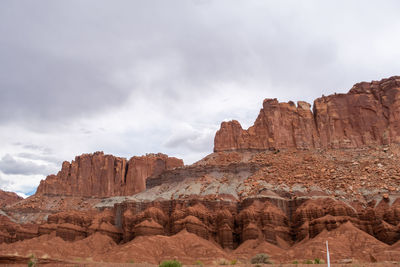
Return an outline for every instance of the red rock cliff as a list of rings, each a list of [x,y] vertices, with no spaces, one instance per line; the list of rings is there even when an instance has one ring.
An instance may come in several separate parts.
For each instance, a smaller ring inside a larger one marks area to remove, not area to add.
[[[4,191],[0,189],[0,208],[1,208],[9,204],[12,204],[19,201],[23,199],[23,198],[17,195],[16,193],[12,192]]]
[[[379,81],[356,83],[347,94],[336,94],[319,98],[314,101],[313,111],[310,110],[310,104],[300,101],[296,105],[292,102],[286,103],[280,103],[275,99],[265,99],[261,110],[253,126],[246,130],[242,129],[241,125],[236,121],[223,122],[220,129],[216,134],[214,141],[214,152],[247,149],[310,148],[353,148],[371,145],[380,145],[394,143],[400,143],[400,75]]]
[[[133,157],[128,161],[124,158],[117,157],[110,155],[106,155],[102,152],[97,152],[93,154],[85,154],[78,156],[71,163],[67,162],[63,162],[61,171],[56,175],[49,175],[46,180],[42,180],[35,194],[57,195],[93,197],[104,197],[130,195],[143,191],[145,188],[145,181],[150,176],[160,174],[162,171],[172,169],[176,167],[183,166],[183,161],[179,159],[162,154],[149,154],[145,156],[137,157]]]

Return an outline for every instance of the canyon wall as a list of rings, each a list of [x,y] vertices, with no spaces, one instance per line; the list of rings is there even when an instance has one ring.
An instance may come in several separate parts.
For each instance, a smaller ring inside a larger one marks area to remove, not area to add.
[[[123,196],[135,194],[144,190],[146,185],[146,179],[153,175],[157,175],[164,171],[183,166],[183,161],[179,159],[162,154],[149,154],[145,156],[137,157],[133,157],[128,161],[124,158],[117,157],[110,155],[106,155],[102,152],[97,152],[93,154],[85,154],[78,156],[71,163],[67,162],[63,162],[61,171],[56,175],[49,175],[46,180],[42,180],[37,190],[36,194],[93,197],[100,197]]]
[[[38,225],[26,224],[21,225],[15,223],[4,216],[0,215],[0,223],[2,227],[0,234],[0,243],[10,243],[52,233],[61,238],[68,241],[74,241],[83,239],[97,232],[101,233],[110,237],[117,243],[126,243],[140,236],[174,235],[183,230],[193,233],[204,239],[217,243],[224,248],[235,249],[248,240],[263,240],[274,245],[286,248],[301,241],[313,238],[325,230],[331,231],[346,223],[351,223],[357,229],[389,245],[396,243],[400,237],[399,223],[400,201],[399,197],[390,204],[390,200],[385,198],[372,202],[367,206],[356,205],[352,206],[345,202],[326,197],[314,198],[300,198],[296,199],[260,197],[258,198],[249,198],[239,202],[198,199],[184,200],[167,200],[147,202],[132,202],[128,201],[116,204],[113,208],[107,208],[102,210],[78,211],[64,211],[49,215],[47,221]],[[348,235],[353,235],[355,231],[350,231]]]
[[[393,143],[400,143],[400,76],[395,76],[381,81],[363,82],[354,85],[352,89],[346,94],[336,94],[316,99],[311,112],[311,105],[305,102],[299,101],[296,106],[293,102],[285,103],[280,103],[275,99],[265,99],[261,110],[253,126],[246,130],[242,129],[240,123],[236,121],[223,122],[220,129],[216,134],[214,141],[214,151],[251,150],[257,150],[287,148],[309,149],[314,148],[353,148],[377,145],[385,145]]]

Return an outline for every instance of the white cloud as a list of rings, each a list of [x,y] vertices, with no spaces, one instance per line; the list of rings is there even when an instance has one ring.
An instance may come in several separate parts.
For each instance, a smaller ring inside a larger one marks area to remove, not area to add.
[[[19,191],[15,192],[17,195],[25,199],[26,198],[30,196],[22,192],[17,192]]]
[[[10,191],[25,194],[34,193],[41,180],[45,178],[45,176],[41,175],[8,175],[1,172],[0,173],[0,189],[4,190],[5,191]]]

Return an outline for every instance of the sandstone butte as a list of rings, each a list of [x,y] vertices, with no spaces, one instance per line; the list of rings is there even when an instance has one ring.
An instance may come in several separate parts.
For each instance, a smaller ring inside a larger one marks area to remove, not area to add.
[[[117,157],[110,155],[106,155],[102,152],[97,152],[93,154],[85,154],[76,157],[74,161],[70,162],[63,162],[61,171],[56,175],[50,175],[44,180],[42,180],[35,194],[76,196],[93,197],[103,197],[132,195],[145,190],[145,182],[148,177],[162,173],[165,170],[169,170],[178,167],[183,166],[183,161],[179,159],[162,154],[149,154],[145,156],[137,157],[133,157],[128,161],[124,158]]]
[[[35,195],[23,200],[15,196],[0,191],[0,199],[6,199],[0,208],[0,263],[26,263],[33,253],[39,263],[62,264],[84,264],[90,266],[113,263],[142,262],[157,264],[161,261],[175,258],[187,264],[192,264],[199,260],[207,264],[218,264],[237,259],[246,265],[256,253],[267,253],[276,264],[325,258],[325,241],[329,240],[332,263],[364,264],[382,261],[385,267],[400,261],[400,76],[369,83],[358,83],[346,94],[337,94],[315,99],[312,112],[308,103],[280,103],[276,100],[266,99],[254,125],[245,131],[237,121],[223,122],[215,137],[214,152],[192,165],[184,166],[181,160],[161,154],[152,154],[128,160],[99,152],[77,156],[73,162],[64,162],[58,175],[49,175],[39,186]]]
[[[288,148],[308,149],[317,148],[357,148],[366,146],[383,145],[400,142],[400,76],[369,83],[365,82],[358,83],[346,94],[336,94],[315,99],[312,112],[309,103],[299,101],[296,106],[293,102],[285,103],[280,103],[275,99],[265,99],[261,110],[253,126],[246,130],[243,129],[238,121],[223,122],[220,129],[216,134],[214,144],[214,151],[244,150],[253,149],[258,150]]]

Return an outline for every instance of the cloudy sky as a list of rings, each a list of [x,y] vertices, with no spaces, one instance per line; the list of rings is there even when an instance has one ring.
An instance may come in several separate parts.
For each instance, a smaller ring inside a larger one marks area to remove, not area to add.
[[[400,1],[327,1],[317,0],[291,1],[181,0],[111,1],[93,0],[43,1],[2,0],[0,4],[0,188],[28,195],[34,192],[41,179],[59,170],[64,159],[70,161],[78,154],[99,151],[125,157],[153,152],[161,152],[184,159],[185,163],[189,164],[212,152],[214,134],[223,120],[238,119],[246,129],[254,122],[264,98],[277,98],[281,101],[304,100],[311,102],[318,97],[336,92],[347,92],[355,82],[376,80],[400,74]]]

